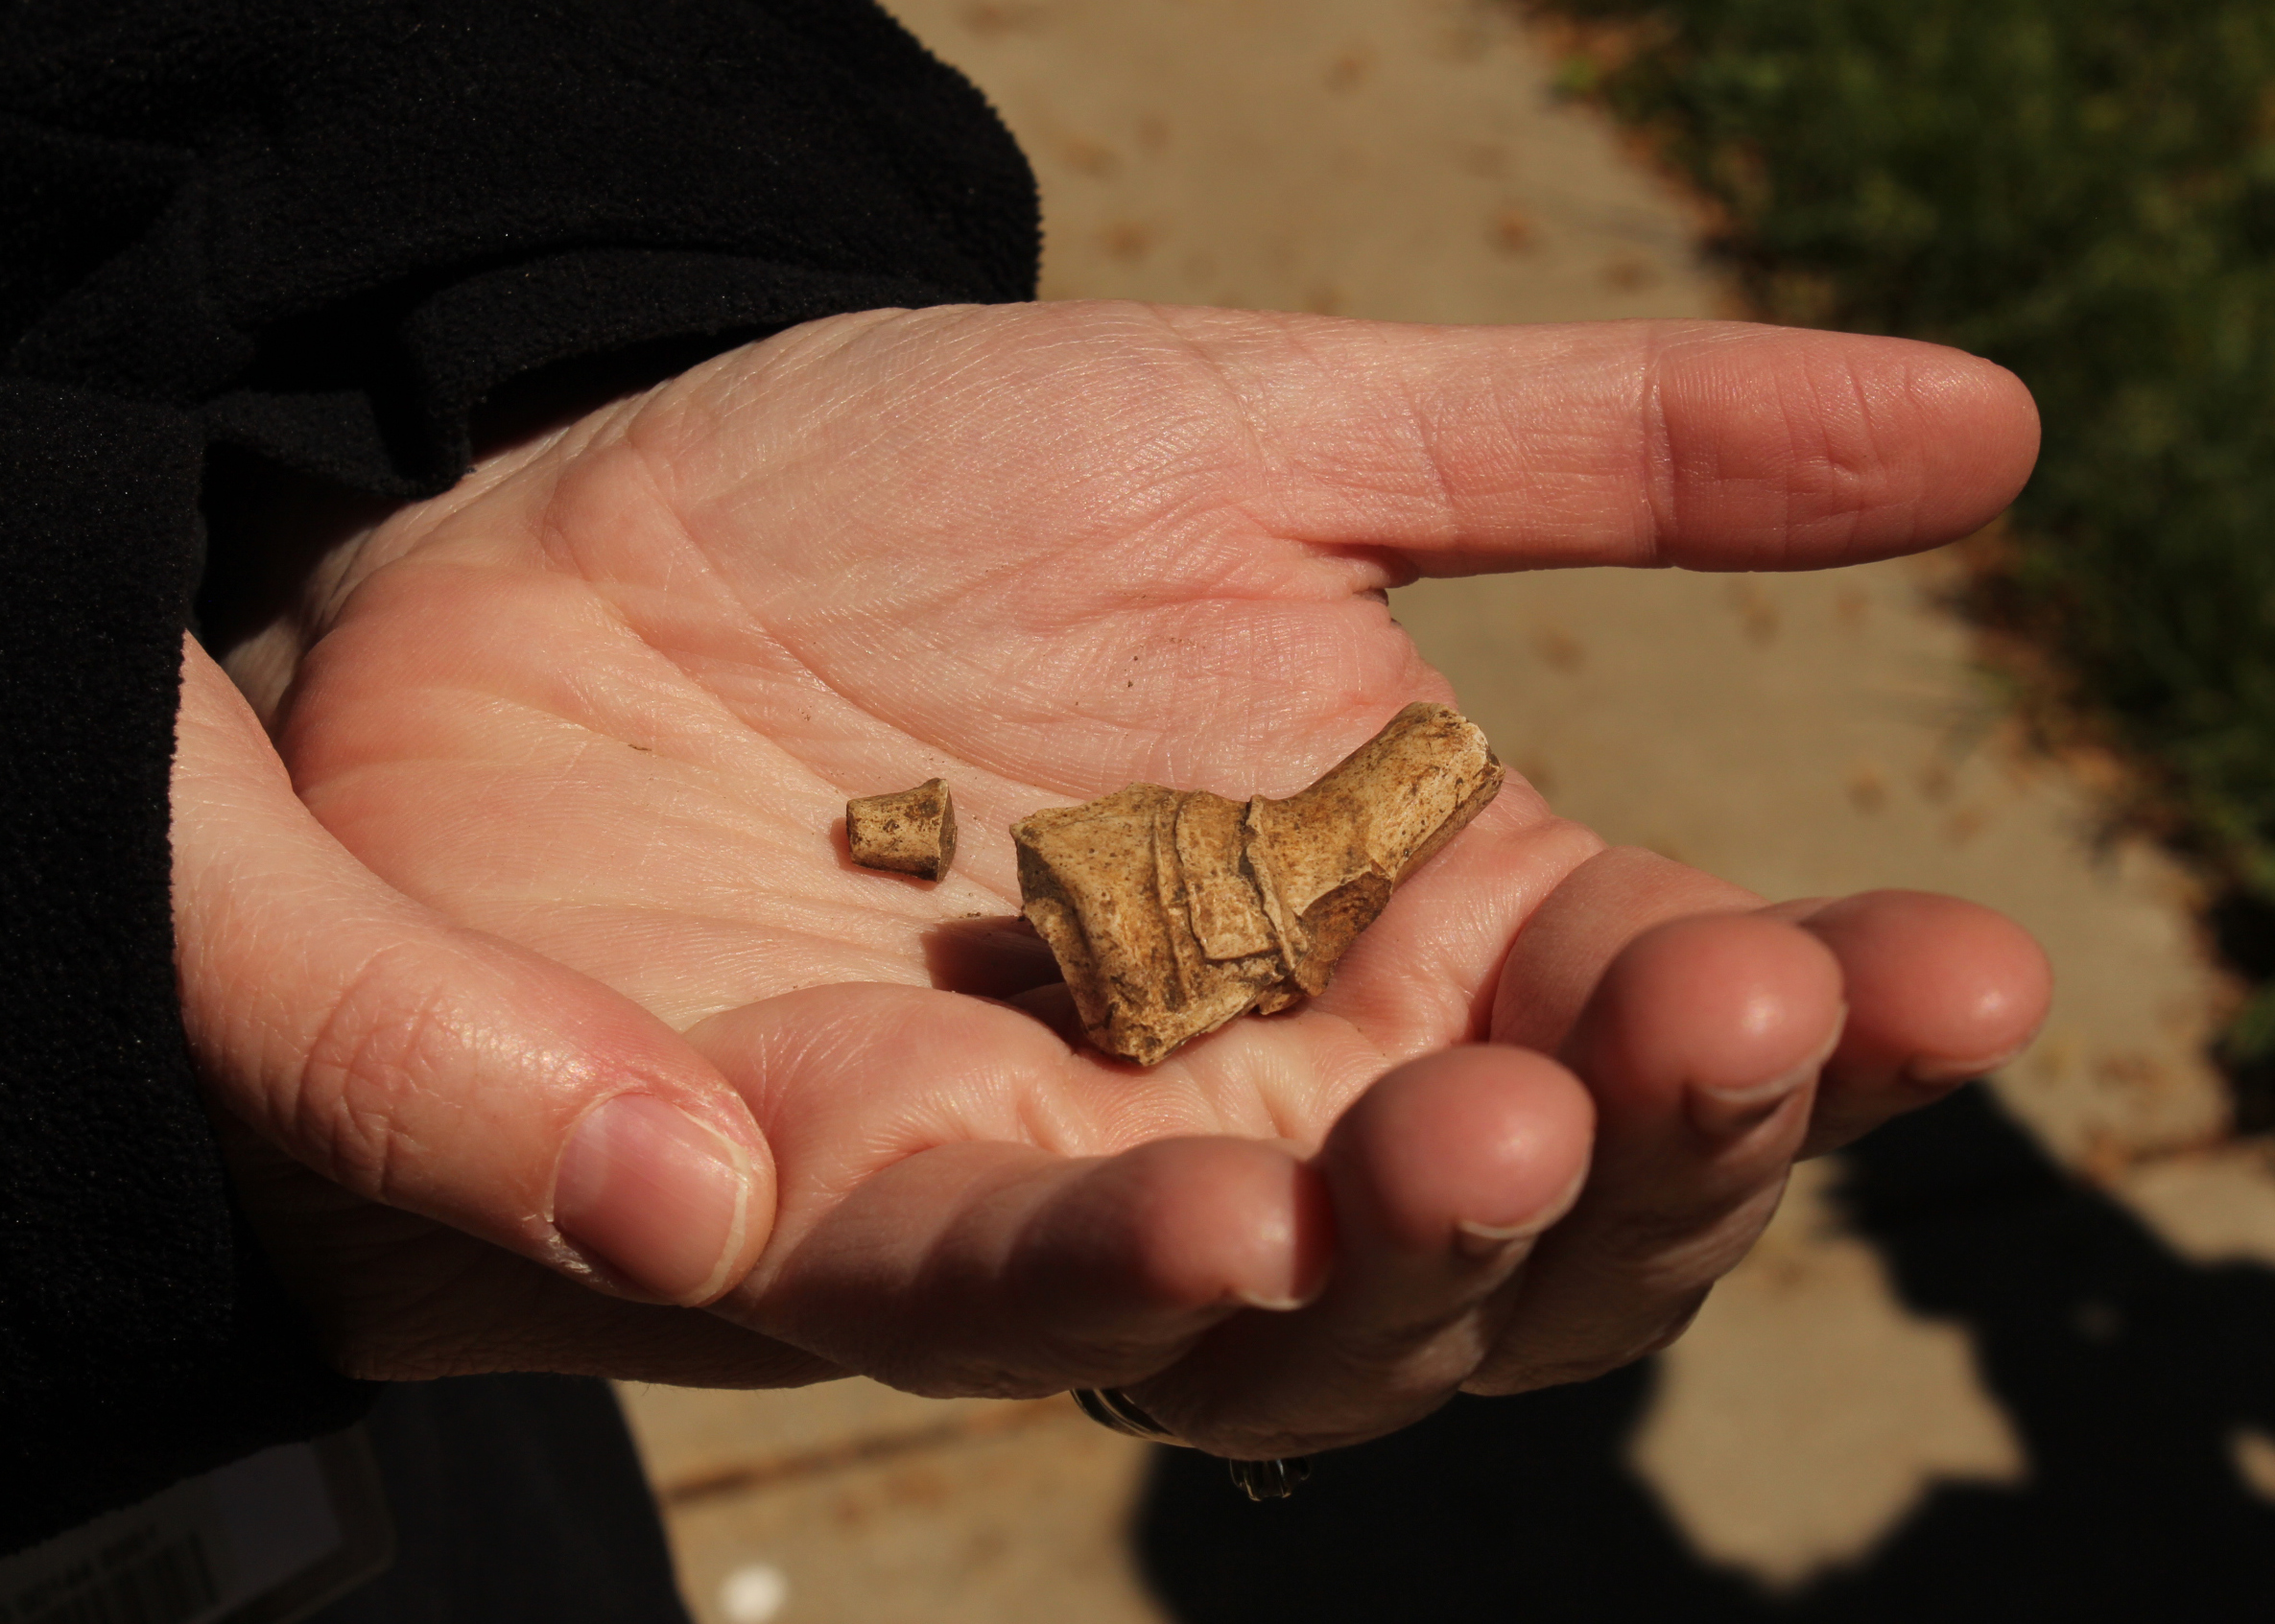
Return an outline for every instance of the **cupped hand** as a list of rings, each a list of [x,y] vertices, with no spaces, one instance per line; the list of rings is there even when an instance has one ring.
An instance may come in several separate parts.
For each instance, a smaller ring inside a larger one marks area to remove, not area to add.
[[[1827,567],[1930,546],[1980,525],[2020,486],[2036,444],[2028,397],[1999,368],[1924,344],[1710,323],[1448,330],[1112,304],[867,313],[800,327],[487,459],[450,494],[403,510],[331,557],[297,609],[231,657],[337,860],[383,894],[312,953],[307,910],[250,910],[184,976],[194,1030],[249,1166],[274,1174],[282,1253],[362,1224],[391,1287],[348,1292],[301,1270],[346,1359],[379,1375],[536,1362],[713,1381],[857,1370],[920,1392],[1005,1394],[1119,1384],[1185,1437],[1255,1456],[1374,1436],[1463,1388],[1505,1392],[1603,1371],[1665,1342],[1767,1220],[1793,1157],[1836,1144],[2012,1053],[2044,1013],[2045,962],[2018,929],[1970,905],[1901,892],[1782,907],[1558,819],[1520,782],[1396,895],[1318,1000],[1279,1017],[1243,1019],[1145,1071],[1082,1047],[1046,953],[1018,928],[1010,821],[1142,780],[1243,796],[1298,788],[1411,700],[1455,698],[1388,616],[1383,590],[1417,576],[1591,563],[1743,569]],[[964,835],[956,873],[932,884],[852,867],[841,843],[842,801],[938,775],[952,783]],[[324,953],[363,966],[285,1039],[197,1016]]]

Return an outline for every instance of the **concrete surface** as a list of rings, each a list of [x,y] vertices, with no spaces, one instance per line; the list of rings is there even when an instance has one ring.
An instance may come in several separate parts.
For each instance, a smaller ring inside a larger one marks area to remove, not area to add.
[[[2044,1039],[1996,1087],[2051,1154],[2111,1192],[2186,1260],[2275,1259],[2275,1183],[2263,1146],[2226,1143],[2223,1095],[2200,1053],[2223,990],[2200,953],[2186,878],[2152,849],[2097,836],[2093,786],[2019,749],[1963,627],[1935,606],[1948,567],[1929,560],[1803,577],[1587,572],[1414,586],[1395,608],[1509,760],[1572,814],[1776,896],[1909,884],[1972,896],[2015,913],[2050,946],[2061,986]],[[1034,159],[1047,208],[1046,294],[1206,302],[1407,319],[1502,322],[1725,313],[1725,294],[1693,259],[1686,209],[1591,112],[1555,97],[1553,54],[1507,5],[1469,0],[895,0],[895,13],[987,91]],[[1064,1406],[936,1405],[855,1382],[789,1395],[628,1391],[699,1616],[712,1621],[1156,1617],[1126,1548],[1145,1452],[1083,1424]],[[1766,1240],[1669,1355],[1627,1455],[1696,1556],[1775,1590],[1859,1560],[1942,1483],[2024,1484],[2030,1465],[2008,1419],[1979,1382],[1969,1330],[1907,1310],[1876,1248],[1846,1229],[1829,1194],[1837,1167],[1804,1174]],[[2239,1484],[2275,1494],[2275,1437],[2245,1427],[2232,1446]]]
[[[1097,1428],[1062,1399],[1022,1404],[921,1400],[865,1382],[845,1382],[792,1394],[728,1395],[658,1388],[625,1389],[672,1533],[686,1592],[700,1617],[723,1624],[763,1624],[763,1617],[923,1624],[1076,1617],[1100,1624],[1144,1624],[1160,1616],[1133,1577],[1123,1547],[1123,1526],[1146,1463],[1147,1447]],[[771,1612],[749,1604],[761,1597],[776,1601]]]

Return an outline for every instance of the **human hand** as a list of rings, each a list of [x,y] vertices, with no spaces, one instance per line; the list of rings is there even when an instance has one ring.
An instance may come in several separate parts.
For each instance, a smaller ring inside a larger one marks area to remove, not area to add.
[[[1143,1072],[1070,1045],[1046,955],[1000,923],[1017,906],[1007,822],[1139,778],[1241,795],[1295,788],[1410,699],[1450,697],[1387,616],[1380,590],[1414,575],[1588,563],[1808,568],[1884,555],[1962,534],[2002,507],[2027,470],[2036,427],[2020,385],[1989,365],[1924,345],[1717,324],[1455,331],[1111,305],[864,314],[802,327],[487,462],[449,494],[403,511],[336,558],[304,606],[233,659],[318,818],[372,872],[437,915],[581,972],[683,1029],[716,1074],[644,1027],[626,1067],[623,1029],[514,1017],[512,1042],[465,1041],[518,986],[469,992],[407,952],[330,1032],[331,1068],[236,1065],[226,1033],[202,1043],[224,1111],[341,1186],[628,1294],[699,1304],[755,1335],[686,1355],[679,1368],[857,1369],[918,1391],[1016,1393],[1119,1384],[1193,1440],[1232,1454],[1276,1454],[1376,1435],[1462,1387],[1505,1392],[1608,1369],[1666,1340],[1765,1222],[1792,1156],[1837,1143],[2011,1052],[2043,1014],[2044,960],[2013,926],[1963,904],[1894,893],[1786,909],[1557,820],[1519,783],[1398,894],[1319,999],[1283,1017],[1240,1021]],[[843,799],[939,774],[954,784],[967,835],[958,874],[935,886],[850,868],[832,834]],[[500,1325],[438,1287],[415,1316],[357,1301],[326,1309],[344,1356],[379,1375],[485,1366]],[[640,1185],[639,1134],[594,1110],[615,1095],[688,1104],[732,1145],[708,1190],[684,1153]],[[197,996],[217,1005],[300,950],[285,918],[245,930]],[[394,979],[449,989],[450,1021],[406,1024]],[[580,1306],[512,1356],[579,1359]],[[669,1333],[628,1374],[673,1375]],[[386,1177],[335,1147],[380,1142]],[[642,1213],[675,1189],[674,1225]],[[728,1120],[722,1074],[750,1114]]]
[[[587,1270],[550,1223],[555,1165],[570,1124],[604,1098],[628,1089],[675,1108],[697,1126],[659,1168],[637,1220],[668,1258],[678,1230],[748,1232],[737,1259],[755,1254],[771,1218],[770,1159],[728,1083],[656,1018],[595,981],[424,908],[370,874],[309,815],[245,699],[196,641],[187,638],[171,790],[175,923],[183,1016],[242,1207],[348,1374],[399,1377],[510,1368],[667,1377],[720,1385],[811,1380],[818,1362],[707,1315],[604,1295],[578,1283]],[[296,1160],[245,1125],[254,1100],[277,1101],[297,1114],[287,1133],[306,1160]],[[702,1180],[704,1149],[741,1161],[745,1187],[723,1194]]]

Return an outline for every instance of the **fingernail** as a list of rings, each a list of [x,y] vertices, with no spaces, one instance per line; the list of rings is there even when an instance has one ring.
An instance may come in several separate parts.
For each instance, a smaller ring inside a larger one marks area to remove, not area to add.
[[[1245,1306],[1274,1313],[1292,1312],[1308,1306],[1316,1299],[1316,1292],[1310,1297],[1277,1296],[1247,1290],[1237,1290],[1234,1294],[1236,1300]]]
[[[1521,1243],[1531,1240],[1567,1215],[1586,1182],[1588,1169],[1584,1166],[1578,1170],[1556,1198],[1539,1207],[1532,1214],[1512,1224],[1496,1224],[1464,1218],[1454,1222],[1453,1250],[1471,1260],[1487,1261],[1503,1258]]]
[[[628,1278],[630,1283],[668,1301],[692,1304],[706,1301],[725,1284],[724,1274],[740,1251],[749,1213],[751,1183],[746,1157],[725,1138],[670,1104],[646,1094],[623,1094],[594,1109],[576,1128],[560,1160],[555,1189],[554,1223],[566,1238]]]
[[[1767,1119],[1790,1097],[1817,1075],[1837,1046],[1844,1022],[1837,1024],[1832,1034],[1813,1054],[1788,1071],[1767,1080],[1722,1091],[1699,1086],[1689,1091],[1690,1115],[1694,1127],[1701,1132],[1721,1138],[1741,1133]]]
[[[1966,1081],[1995,1072],[2018,1057],[2029,1046],[2026,1043],[1995,1054],[1968,1060],[1918,1060],[1907,1068],[1905,1074],[1908,1080],[1923,1085],[1939,1086]]]
[[[1695,1091],[1701,1095],[1726,1106],[1742,1109],[1774,1102],[1790,1094],[1807,1082],[1819,1069],[1822,1060],[1813,1059],[1770,1079],[1733,1089],[1712,1089],[1701,1087]]]
[[[1527,1224],[1512,1226],[1495,1226],[1458,1220],[1454,1227],[1453,1247],[1461,1257],[1478,1261],[1488,1261],[1504,1256],[1518,1243],[1537,1236],[1546,1225],[1542,1224]]]

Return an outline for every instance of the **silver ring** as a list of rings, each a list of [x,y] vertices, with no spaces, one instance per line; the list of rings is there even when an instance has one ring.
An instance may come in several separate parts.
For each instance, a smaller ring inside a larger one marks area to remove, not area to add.
[[[1120,1389],[1075,1389],[1071,1395],[1086,1416],[1111,1430],[1139,1440],[1182,1447],[1195,1447],[1176,1436]],[[1311,1465],[1307,1457],[1262,1460],[1227,1460],[1232,1482],[1252,1501],[1288,1497],[1310,1474]]]
[[[1287,1497],[1311,1474],[1311,1464],[1307,1456],[1256,1461],[1233,1460],[1227,1462],[1232,1480],[1252,1502]]]
[[[1185,1447],[1181,1441],[1119,1389],[1079,1389],[1071,1394],[1078,1405],[1092,1421],[1125,1435],[1150,1442]]]

